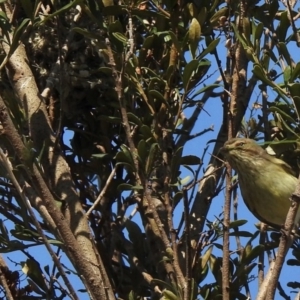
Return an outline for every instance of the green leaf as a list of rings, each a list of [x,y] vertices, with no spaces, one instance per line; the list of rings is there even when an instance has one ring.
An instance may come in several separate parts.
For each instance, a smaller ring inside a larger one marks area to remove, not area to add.
[[[211,255],[209,259],[209,265],[210,269],[212,272],[214,276],[217,281],[219,280],[219,274],[221,269],[222,263],[221,258],[217,258],[213,255]]]
[[[189,83],[192,78],[193,73],[195,73],[198,67],[199,63],[199,61],[197,60],[191,60],[186,66],[183,72],[183,87],[187,93],[188,89]]]
[[[277,14],[279,9],[279,5],[278,1],[271,1],[269,6],[269,10],[270,18],[271,20],[275,18],[276,14]]]
[[[69,10],[73,7],[74,7],[84,1],[82,0],[76,0],[72,2],[71,2],[59,9],[54,12],[53,14],[43,15],[43,17],[41,21],[36,23],[36,25],[37,27],[44,23],[45,23],[52,18],[63,13],[68,11]]]
[[[292,266],[300,266],[300,261],[299,261],[295,259],[288,259],[287,261],[287,265]],[[299,284],[298,285],[299,287]]]
[[[176,206],[180,201],[182,198],[183,200],[183,193],[184,192],[181,191],[177,192],[173,198],[174,204],[175,208]]]
[[[0,11],[0,27],[2,30],[2,35],[6,37],[7,42],[9,45],[11,44],[10,33],[12,25],[11,26],[10,21],[9,19],[5,13],[4,11]],[[2,64],[4,65],[3,62]]]
[[[228,235],[232,236],[239,237],[251,237],[249,238],[253,237],[253,234],[247,231],[242,231],[240,230],[236,232],[232,232]]]
[[[144,73],[149,73],[149,77],[157,77],[157,75],[154,70],[150,70],[152,69],[145,67],[140,68],[146,72]]]
[[[249,221],[245,220],[236,220],[238,221],[234,221],[230,222],[229,228],[234,228],[239,227],[247,223]]]
[[[122,151],[125,155],[127,157],[127,161],[128,163],[132,163],[133,164],[134,162],[132,156],[133,154],[126,145],[122,144],[124,145],[121,145],[120,147]]]
[[[29,17],[32,21],[34,12],[33,1],[31,0],[20,0],[22,6],[25,12],[25,14],[27,15],[28,19]]]
[[[71,29],[71,30],[80,34],[87,38],[93,40],[91,39],[95,39],[96,40],[101,38],[101,36],[92,32],[88,30],[83,29],[78,27],[75,27]],[[103,48],[105,48],[105,44],[103,42]]]
[[[97,154],[92,154],[92,157],[101,159],[108,158],[110,155],[106,153],[99,153]]]
[[[82,3],[80,5],[84,14],[86,14],[89,19],[96,24],[101,28],[103,28],[107,29],[107,25],[103,19],[103,14],[101,10],[101,13],[99,7],[96,7],[95,3],[93,0],[89,0],[87,1],[89,5],[89,6]]]
[[[192,42],[199,42],[201,35],[201,27],[197,19],[195,18],[193,18],[190,24],[189,31],[189,41]]]
[[[152,143],[151,145],[147,159],[146,168],[145,167],[147,176],[148,175],[152,172],[156,156],[158,149],[159,148],[157,143]]]
[[[125,155],[125,153],[121,151],[117,153],[115,157],[116,161],[120,163],[127,163],[132,169],[132,165],[133,163],[131,159],[128,159],[127,155]]]
[[[283,90],[277,85],[268,78],[265,73],[261,66],[257,64],[255,64],[253,70],[253,72],[257,78],[261,80],[264,83],[274,88],[275,91],[288,103],[289,101]]]
[[[208,46],[197,58],[199,60],[200,60],[205,57],[208,53],[210,53],[215,50],[215,49],[219,43],[220,42],[220,38],[216,38],[218,39],[213,40]]]
[[[11,240],[9,238],[8,231],[5,225],[4,224],[3,220],[1,218],[0,220],[0,224],[1,234],[6,241],[7,241]]]
[[[283,127],[289,131],[293,135],[299,139],[300,139],[300,135],[297,134],[295,130],[296,129],[291,128],[285,121],[281,116],[282,115],[277,114],[277,116],[278,120],[282,123]]]
[[[138,300],[138,296],[137,298],[133,290],[131,290],[128,297],[128,300]]]
[[[150,95],[154,98],[155,98],[163,103],[165,103],[169,108],[169,105],[164,97],[159,91],[155,90],[151,90],[149,91],[149,95]]]
[[[11,229],[10,233],[14,236],[20,239],[28,241],[35,241],[40,238],[40,235],[36,232],[32,230],[26,228],[20,225],[16,224],[15,225],[15,229]]]
[[[138,154],[140,159],[140,161],[143,165],[146,161],[147,157],[148,154],[147,147],[145,140],[144,141],[143,139],[139,141],[137,149],[138,150]]]
[[[290,26],[290,22],[288,18],[288,11],[286,10],[287,11],[282,11],[281,14],[280,18],[280,22],[275,32],[276,32],[276,36],[279,42],[280,41],[285,41],[287,31]]]
[[[189,39],[191,54],[193,58],[196,56],[196,52],[201,36],[201,28],[200,24],[196,18],[193,18],[189,28]]]
[[[101,67],[97,70],[100,72],[110,76],[112,75],[112,69],[108,67]]]
[[[288,84],[287,86],[290,93],[292,97],[292,99],[294,103],[294,107],[296,111],[298,116],[300,115],[300,83],[296,82],[298,83]]]
[[[118,185],[117,190],[120,191],[131,191],[133,186],[131,184],[121,183],[122,184]]]
[[[221,17],[226,16],[227,18],[229,11],[228,6],[224,7],[220,9],[210,18],[210,22],[212,27],[219,27],[219,21]]]
[[[189,183],[190,181],[191,175],[190,177],[189,175],[185,177],[179,181],[178,185],[183,186]],[[189,168],[187,168],[189,167],[185,165],[183,166],[191,171],[191,169]]]
[[[263,253],[264,249],[265,249],[264,245],[259,245],[251,249],[247,254],[247,251],[246,250],[243,254],[242,261],[244,264],[247,264],[251,262],[255,259],[262,253]],[[245,256],[244,254],[245,252]]]
[[[152,47],[154,40],[155,36],[154,35],[150,35],[152,36],[149,36],[145,39],[143,44],[143,48],[148,49],[150,49]]]
[[[49,276],[50,276],[50,269],[49,265],[46,265],[44,268],[45,273]]]
[[[245,49],[250,46],[246,39],[242,36],[240,34],[237,28],[234,23],[231,23],[231,25],[234,31],[235,35],[237,38],[242,44],[244,48]]]
[[[152,133],[150,129],[147,125],[143,125],[140,129],[140,131],[142,134],[145,140],[146,140],[153,137]]]
[[[110,16],[115,14],[113,13],[122,14],[122,9],[120,12],[120,5],[114,5],[114,1],[112,0],[102,0],[103,5],[104,5],[103,11],[106,15]]]
[[[270,55],[269,51],[263,51],[261,56],[260,61],[262,66],[265,70],[269,70],[270,61],[270,57],[269,53]]]
[[[296,66],[292,72],[291,78],[291,82],[295,82],[293,81],[297,78],[299,78],[300,72],[300,63],[299,61],[296,65]]]
[[[181,165],[198,165],[202,163],[201,159],[199,157],[192,155],[186,155],[188,156],[181,157],[180,162]]]
[[[224,85],[218,84],[213,84],[206,86],[197,91],[191,98],[191,99],[195,99],[194,98],[202,93],[206,92],[210,90],[214,90],[213,89],[218,87],[222,87]]]
[[[258,23],[255,30],[254,35],[255,40],[260,40],[264,29],[264,27],[263,23]],[[252,22],[253,24],[255,23],[253,22]]]
[[[7,53],[8,57],[9,57],[12,55],[19,45],[19,44],[21,40],[22,35],[26,29],[28,24],[29,24],[30,20],[30,19],[27,18],[22,21],[22,22],[17,28],[14,32],[13,39],[12,37],[12,42],[10,48],[8,55]]]
[[[143,187],[141,186],[134,186],[130,184],[124,183],[122,183],[118,185],[118,188],[117,186],[118,191],[122,191],[126,190],[130,191],[134,190],[141,191],[143,190]]]
[[[270,80],[269,79],[264,71],[260,65],[256,64],[255,63],[253,70],[253,72],[258,79],[259,79],[264,83],[271,86],[274,86],[274,83]]]
[[[169,34],[175,47],[179,54],[181,52],[181,48],[176,35],[171,31],[169,31]]]
[[[286,44],[282,42],[280,42],[278,43],[279,47],[279,52],[285,59],[289,67],[290,66],[292,65],[291,61],[291,57],[290,54],[287,49]]]
[[[165,78],[169,85],[171,84],[170,79],[173,79],[173,76],[171,75],[174,75],[176,71],[177,68],[176,65],[173,64],[169,65],[169,66],[165,74]]]
[[[274,106],[270,106],[272,107],[269,107],[269,111],[273,112],[277,112],[278,113],[288,121],[295,124],[296,123],[294,119],[290,116],[291,115],[287,113],[282,110],[278,107]]]
[[[122,34],[123,34],[123,27],[120,21],[118,20],[116,20],[116,21],[110,24],[109,27],[109,31],[110,33],[114,33],[118,32]]]
[[[277,57],[273,51],[272,49],[268,49],[267,52],[271,59],[275,64],[279,65]]]
[[[140,118],[133,114],[132,112],[128,112],[127,114],[129,122],[130,122],[139,126],[142,126],[143,124],[143,123]]]
[[[192,3],[188,3],[187,6],[189,13],[191,17],[195,17],[197,16],[197,12],[198,10],[195,4],[191,2]]]
[[[153,278],[152,281],[152,283],[154,283],[158,285],[164,287],[162,288],[167,289],[173,292],[174,293],[176,293],[177,292],[175,288],[169,283],[161,280],[159,279]]]
[[[116,39],[120,41],[125,45],[129,42],[128,41],[127,37],[122,34],[123,33],[117,32],[113,32],[112,34]]]
[[[210,246],[206,251],[201,257],[200,260],[201,258],[201,268],[204,269],[208,262],[212,253],[213,247],[214,246]]]
[[[206,18],[208,14],[207,12],[207,8],[204,6],[202,6],[200,11],[197,17],[197,18],[199,22],[201,27],[204,23],[205,25]]]
[[[139,226],[134,222],[128,219],[125,222],[125,226],[128,232],[129,239],[134,243],[136,243],[144,239],[144,236]]]
[[[246,38],[248,45],[249,45],[253,46],[251,42],[251,30],[250,21],[248,16],[244,16],[243,20],[242,18],[243,26],[243,33],[242,33],[245,38]]]
[[[108,122],[119,124],[121,123],[121,118],[119,117],[109,116],[103,115],[101,115],[97,118],[100,120],[104,120]]]
[[[175,294],[168,290],[163,290],[162,294],[163,296],[162,300],[163,299],[166,300],[180,300],[180,298],[175,295]]]
[[[48,239],[48,242],[53,245],[59,246],[63,246],[64,244],[64,243],[58,240],[50,239]]]

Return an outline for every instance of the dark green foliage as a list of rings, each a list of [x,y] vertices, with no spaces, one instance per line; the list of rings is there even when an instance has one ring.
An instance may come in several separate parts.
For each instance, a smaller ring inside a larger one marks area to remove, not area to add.
[[[46,107],[57,145],[67,162],[71,172],[71,178],[84,212],[94,209],[89,215],[90,233],[95,242],[95,249],[103,261],[115,295],[122,299],[223,299],[223,214],[214,221],[206,220],[210,204],[223,188],[219,162],[203,150],[212,140],[217,142],[213,154],[218,156],[218,150],[224,140],[218,140],[228,128],[229,119],[241,115],[235,133],[271,141],[270,146],[278,156],[291,164],[295,173],[299,172],[299,159],[300,64],[290,48],[298,38],[291,25],[288,9],[280,7],[278,1],[249,2],[242,21],[238,21],[242,12],[240,1],[130,1],[118,2],[110,0],[40,1],[21,1],[15,4],[13,19],[4,10],[0,12],[0,25],[5,43],[10,45],[10,51],[0,53],[1,67],[0,90],[16,128],[26,147],[26,164],[20,164],[10,143],[4,135],[0,135],[0,145],[8,154],[15,176],[23,188],[26,184],[22,175],[23,169],[37,165],[49,188],[54,191],[53,174],[49,174],[43,163],[49,143],[44,140],[42,150],[32,143],[28,110],[16,96],[14,82],[10,82],[5,71],[6,64],[21,42],[25,47],[29,64],[40,93],[41,105]],[[51,262],[41,262],[30,254],[30,248],[45,245],[5,168],[0,169],[1,202],[0,207],[0,253],[19,251],[27,256],[27,261],[18,261],[18,269],[27,275],[28,282],[19,287],[20,277],[4,268],[13,296],[34,299],[62,299],[67,297],[66,291],[51,278],[61,279],[61,275]],[[267,252],[278,246],[278,237],[272,232],[270,241],[260,245],[257,238],[259,231],[250,232],[243,226],[248,222],[235,216],[229,227],[230,244],[229,273],[230,299],[247,299],[251,280],[256,280],[258,261]],[[220,132],[197,144],[197,148],[186,154],[190,141],[213,129],[202,122],[207,102],[223,114]],[[65,247],[45,221],[38,217],[48,241],[61,256]],[[237,68],[236,59],[248,67],[245,84],[233,85]],[[287,260],[289,265],[298,266],[300,256],[296,242],[293,254],[295,258]],[[63,195],[53,192],[58,209],[63,211],[66,204],[60,199]],[[77,273],[65,265],[66,273],[72,282]],[[208,207],[200,212],[195,210],[197,200]],[[214,180],[206,172],[209,167],[214,166]],[[299,281],[287,284],[293,289],[299,289]],[[244,60],[235,56],[239,44]],[[219,202],[215,215],[220,214],[223,203]],[[244,88],[243,98],[233,98]],[[269,44],[270,32],[277,36]],[[78,290],[88,297],[85,288]],[[200,133],[192,135],[193,127]],[[213,82],[219,75],[221,80]]]

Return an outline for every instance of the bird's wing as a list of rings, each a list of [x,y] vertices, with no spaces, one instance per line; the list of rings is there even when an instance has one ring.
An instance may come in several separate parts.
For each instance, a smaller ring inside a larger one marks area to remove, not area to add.
[[[294,171],[292,170],[291,166],[286,163],[283,161],[279,159],[277,159],[277,162],[283,170],[291,175],[295,176],[296,178],[296,175]]]

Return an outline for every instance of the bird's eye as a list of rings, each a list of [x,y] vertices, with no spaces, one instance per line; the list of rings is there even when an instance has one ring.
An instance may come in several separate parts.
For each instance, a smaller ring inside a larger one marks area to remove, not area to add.
[[[243,147],[245,144],[245,142],[241,142],[237,145],[240,147]]]

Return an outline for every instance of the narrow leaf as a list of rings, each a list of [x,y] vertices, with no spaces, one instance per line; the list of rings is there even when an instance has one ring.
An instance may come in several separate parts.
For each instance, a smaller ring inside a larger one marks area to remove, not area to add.
[[[208,53],[210,53],[215,50],[215,49],[219,43],[220,42],[220,38],[216,38],[218,39],[213,40],[208,46],[197,58],[199,60],[200,60],[205,57]]]
[[[183,73],[183,89],[184,87],[185,91],[189,91],[188,90],[189,83],[191,79],[194,72],[196,72],[197,68],[198,68],[199,62],[198,60],[191,60],[186,66]]]

